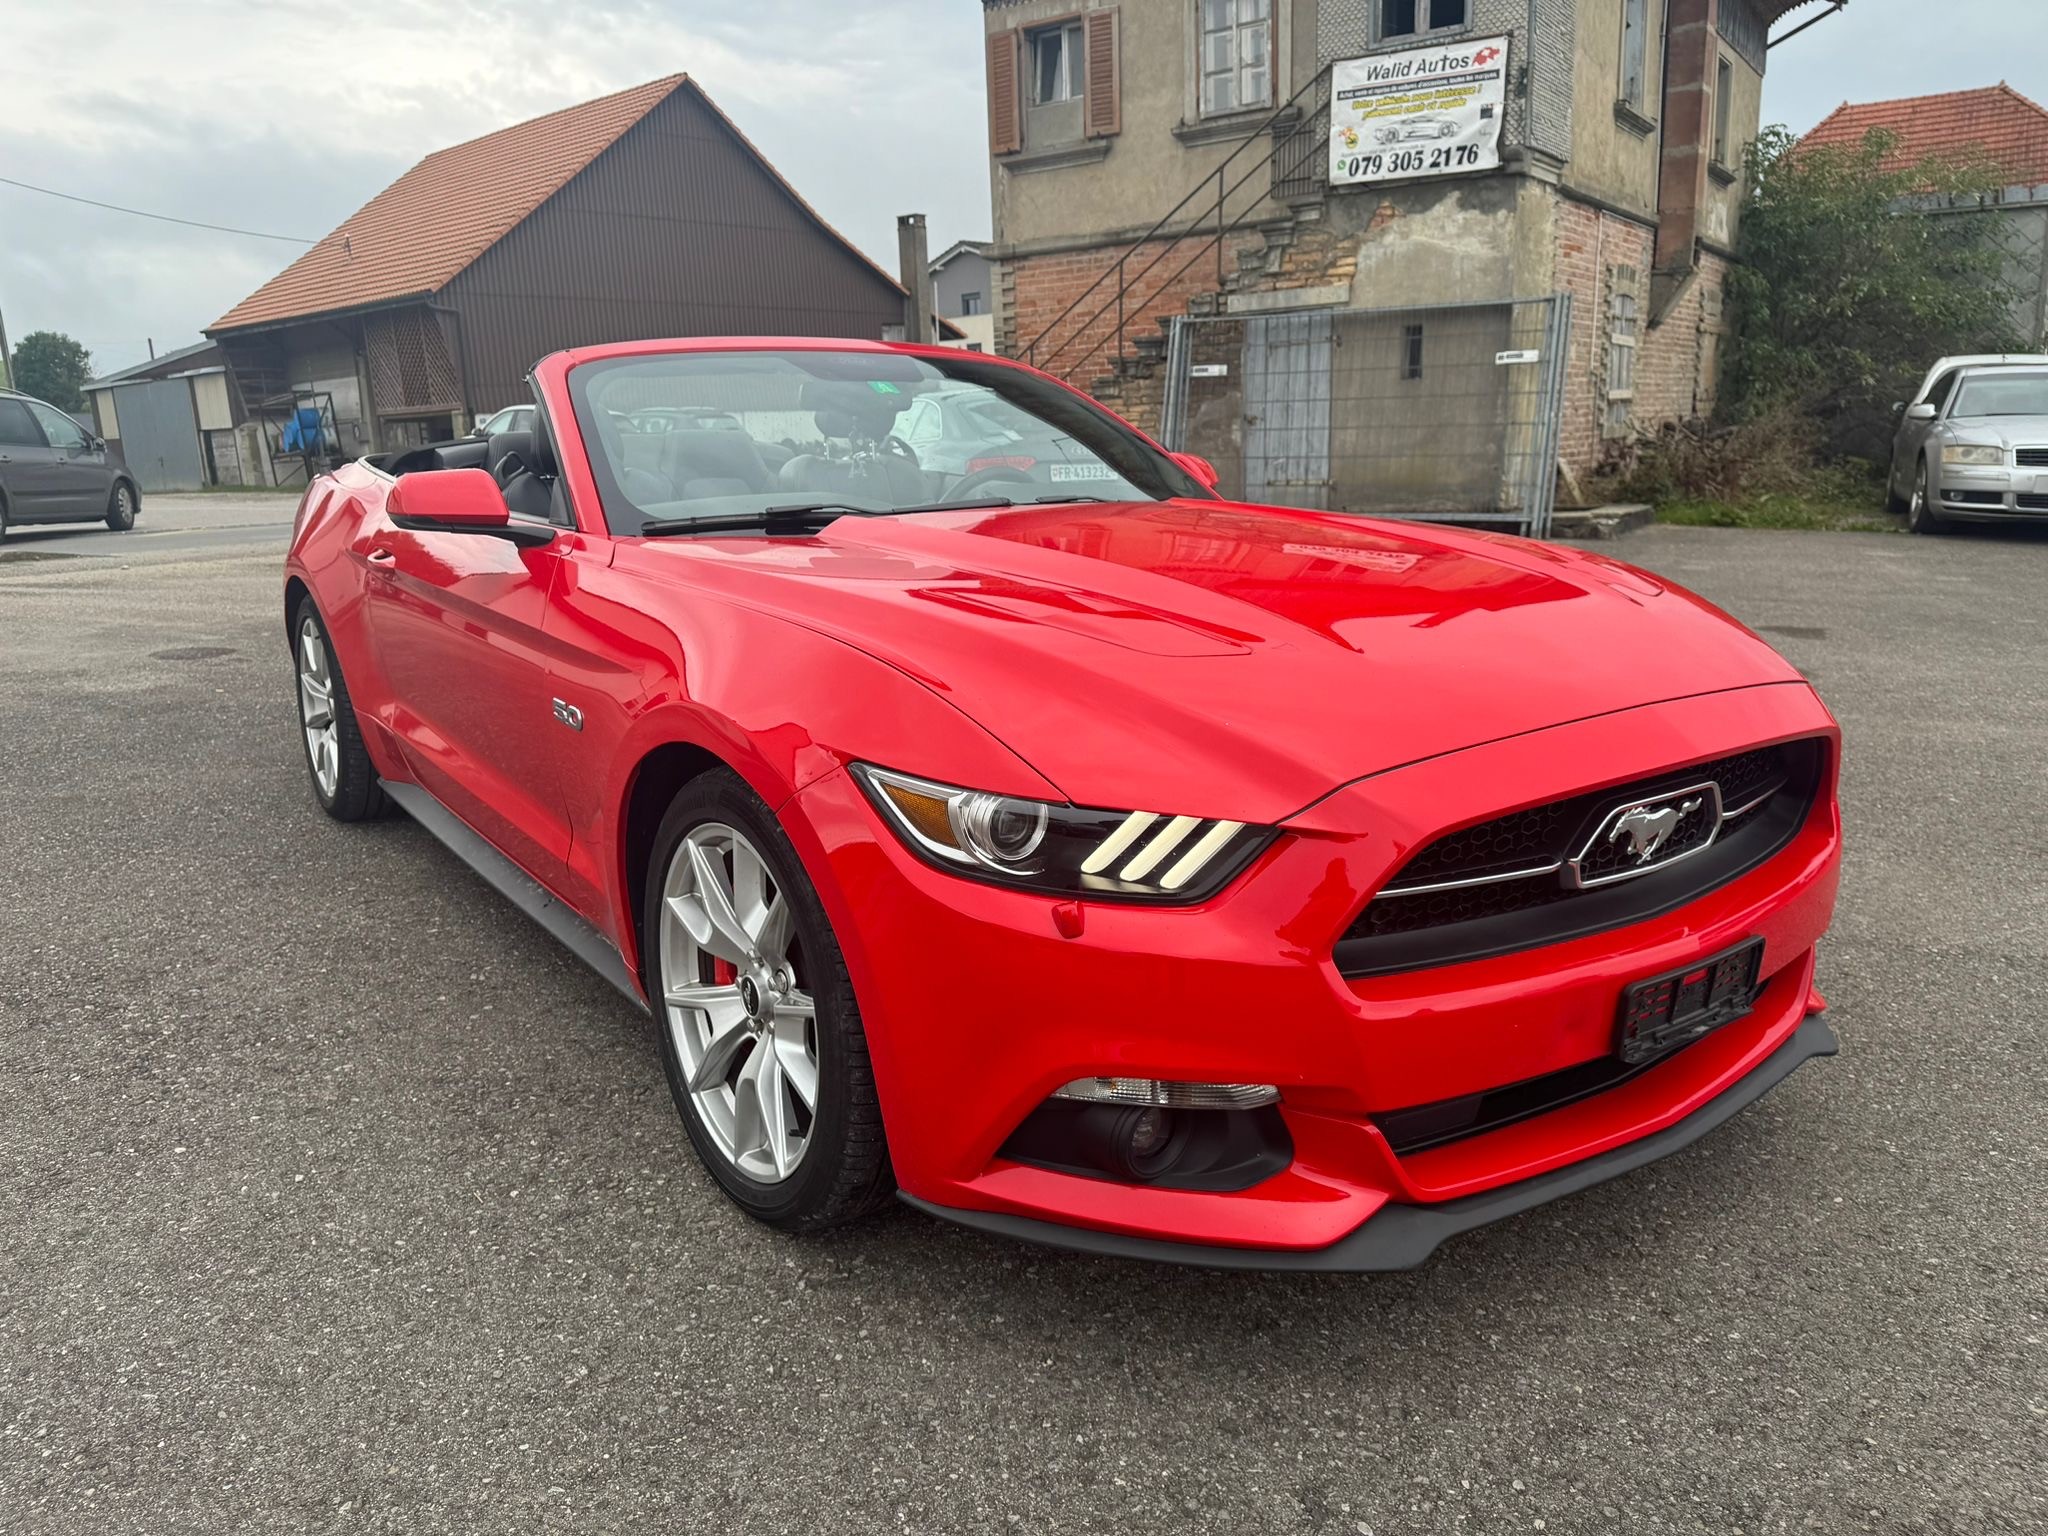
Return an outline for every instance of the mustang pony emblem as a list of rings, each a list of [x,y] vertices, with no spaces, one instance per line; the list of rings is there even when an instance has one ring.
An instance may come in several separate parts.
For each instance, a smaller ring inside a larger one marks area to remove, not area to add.
[[[1670,839],[1684,820],[1702,808],[1702,798],[1694,798],[1679,804],[1667,804],[1657,809],[1642,805],[1629,809],[1617,819],[1609,835],[1609,843],[1619,842],[1626,835],[1630,840],[1630,849],[1639,864],[1648,864]]]

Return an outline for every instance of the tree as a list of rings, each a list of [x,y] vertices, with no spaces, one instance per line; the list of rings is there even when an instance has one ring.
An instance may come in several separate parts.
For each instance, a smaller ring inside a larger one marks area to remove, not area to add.
[[[93,377],[90,354],[78,341],[60,333],[38,330],[23,336],[14,348],[13,367],[16,389],[44,400],[67,413],[85,409],[84,385]]]
[[[2017,335],[2006,245],[2007,221],[1983,200],[2002,180],[1982,164],[1935,160],[1888,170],[1897,139],[1878,130],[1856,147],[1805,148],[1781,126],[1762,133],[1748,152],[1749,199],[1742,215],[1738,264],[1729,278],[1732,334],[1723,410],[1738,422],[1788,410],[1816,420],[1836,447],[1878,456],[1891,433],[1891,404],[1909,395],[1936,357],[1958,353],[2019,351],[2041,340]]]

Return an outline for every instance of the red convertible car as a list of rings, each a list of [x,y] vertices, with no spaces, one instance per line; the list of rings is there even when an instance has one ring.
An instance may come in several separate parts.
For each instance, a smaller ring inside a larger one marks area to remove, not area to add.
[[[355,822],[395,802],[654,1017],[674,1103],[704,1165],[745,1212],[790,1230],[845,1222],[889,1197],[981,1230],[1107,1252],[1253,1269],[1410,1267],[1448,1236],[1617,1175],[1692,1142],[1835,1043],[1812,978],[1839,879],[1838,728],[1805,680],[1756,636],[1698,598],[1608,558],[1495,536],[1224,501],[1205,462],[1168,452],[1082,395],[1031,369],[969,353],[838,340],[636,342],[553,354],[535,368],[536,429],[349,465],[311,485],[297,516],[283,594],[312,789],[330,816]],[[1000,432],[963,464],[928,465],[898,426],[921,395],[982,392]]]

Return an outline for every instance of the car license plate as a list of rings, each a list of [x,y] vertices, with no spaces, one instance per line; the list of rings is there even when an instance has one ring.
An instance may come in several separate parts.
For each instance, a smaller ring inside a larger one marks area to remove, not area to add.
[[[1757,999],[1764,942],[1760,937],[1731,950],[1680,970],[1633,984],[1622,995],[1616,1052],[1627,1065],[1646,1064],[1750,1013]]]

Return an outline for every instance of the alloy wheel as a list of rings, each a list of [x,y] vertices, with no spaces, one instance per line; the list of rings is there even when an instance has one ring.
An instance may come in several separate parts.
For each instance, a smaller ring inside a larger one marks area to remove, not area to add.
[[[303,620],[300,628],[298,677],[302,725],[314,778],[324,799],[332,800],[336,794],[339,780],[339,729],[335,711],[333,677],[324,640],[311,615]]]
[[[699,1117],[717,1151],[748,1179],[778,1185],[793,1175],[808,1149],[819,1094],[818,1031],[815,1002],[804,984],[805,965],[788,894],[780,890],[762,854],[744,832],[715,820],[696,825],[678,843],[663,880],[659,942],[665,1020]]]

